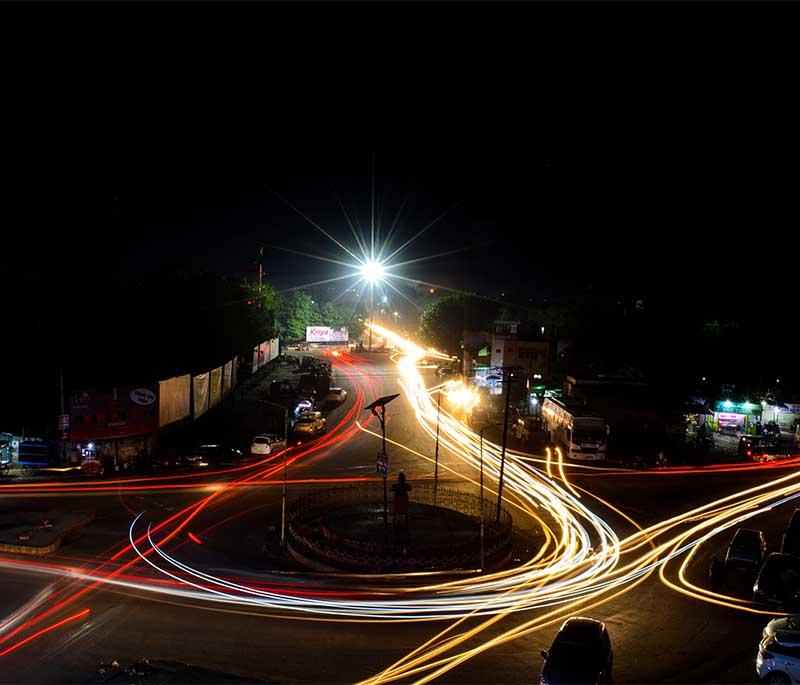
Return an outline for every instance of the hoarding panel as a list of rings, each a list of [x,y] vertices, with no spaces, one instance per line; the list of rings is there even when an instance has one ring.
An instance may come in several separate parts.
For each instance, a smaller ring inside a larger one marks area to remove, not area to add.
[[[324,326],[311,326],[306,328],[306,342],[347,342],[349,338],[348,330],[346,327],[338,328],[332,328]]]
[[[175,377],[159,382],[159,427],[164,426],[189,416],[191,404],[190,396],[191,388],[191,376],[187,374],[182,376]]]
[[[222,395],[223,397],[227,396],[230,392],[232,388],[232,375],[233,361],[230,361],[225,364],[223,368],[222,391]]]
[[[218,405],[221,399],[222,392],[222,367],[218,367],[210,371],[210,378],[209,407],[212,408]]]
[[[204,373],[193,376],[194,412],[194,418],[197,419],[209,409],[209,373]]]

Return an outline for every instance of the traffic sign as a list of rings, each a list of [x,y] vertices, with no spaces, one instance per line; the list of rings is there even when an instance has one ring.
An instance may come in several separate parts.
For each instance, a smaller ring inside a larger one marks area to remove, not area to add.
[[[377,456],[376,467],[377,473],[383,477],[387,477],[388,473],[388,455],[380,453]]]

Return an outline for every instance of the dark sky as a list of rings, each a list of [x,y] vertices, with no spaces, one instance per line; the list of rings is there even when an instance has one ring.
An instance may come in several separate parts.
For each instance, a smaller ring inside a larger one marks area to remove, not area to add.
[[[397,233],[402,241],[456,202],[457,206],[403,254],[409,259],[463,247],[467,251],[414,267],[410,276],[489,294],[511,289],[539,296],[588,288],[611,293],[760,301],[792,290],[798,254],[796,73],[789,52],[793,10],[774,5],[673,5],[386,3],[329,4],[219,4],[5,5],[2,32],[7,69],[2,224],[12,238],[3,260],[25,259],[74,283],[89,274],[91,283],[130,277],[180,261],[231,273],[247,273],[260,243],[340,258],[342,253],[271,193],[275,189],[339,238],[352,242],[334,192],[366,227],[369,222],[371,167],[374,154],[376,194],[385,226],[406,198]],[[335,266],[268,248],[267,277],[282,289],[337,274]]]

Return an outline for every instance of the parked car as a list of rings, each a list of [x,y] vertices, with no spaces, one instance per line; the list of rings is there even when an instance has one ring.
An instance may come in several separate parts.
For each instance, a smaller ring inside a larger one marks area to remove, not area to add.
[[[781,553],[800,557],[800,509],[795,509],[790,519],[789,523],[782,536]]]
[[[251,444],[251,454],[256,455],[268,455],[286,448],[286,438],[275,434],[261,434],[254,437]]]
[[[326,430],[326,420],[319,411],[309,411],[301,414],[294,425],[293,430],[294,434],[300,438],[313,438],[323,434]]]
[[[581,617],[571,617],[563,623],[551,646],[550,650],[541,652],[544,662],[539,679],[539,685],[585,685],[594,685],[611,681],[613,662],[613,654],[608,633],[603,623],[594,619]]]
[[[764,637],[760,643],[756,659],[756,673],[763,682],[772,685],[788,685],[795,682],[800,681],[800,632],[788,630],[777,630],[775,633]]]
[[[101,461],[94,457],[87,457],[82,460],[80,467],[81,473],[88,476],[102,476],[105,470]]]
[[[269,396],[274,399],[278,399],[292,397],[294,393],[294,390],[292,386],[288,381],[280,380],[272,380],[270,384]]]
[[[327,395],[326,402],[333,404],[341,404],[345,402],[347,397],[347,392],[345,389],[338,387],[330,387]]]
[[[196,468],[215,467],[231,465],[242,459],[243,455],[241,450],[218,444],[207,444],[188,449],[182,454],[182,462],[186,465]]]
[[[760,530],[742,528],[737,530],[728,546],[725,557],[725,564],[727,569],[739,569],[747,571],[756,571],[760,569],[766,554],[766,544],[764,536]]]
[[[800,632],[800,615],[792,615],[774,619],[765,626],[762,632],[762,639],[776,634],[780,630],[787,631]]]
[[[767,558],[760,571],[753,589],[753,600],[761,602],[769,603],[785,609],[789,609],[800,606],[800,558],[782,553],[771,553]]]
[[[763,435],[745,435],[740,438],[737,448],[738,455],[748,459],[757,460],[767,453],[767,447],[770,439]]]

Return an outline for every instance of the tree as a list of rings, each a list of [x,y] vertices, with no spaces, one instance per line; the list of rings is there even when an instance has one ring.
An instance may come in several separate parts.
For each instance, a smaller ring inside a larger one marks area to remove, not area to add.
[[[499,312],[499,307],[496,303],[474,295],[449,294],[427,305],[420,316],[419,335],[423,341],[441,350],[455,353],[460,350],[463,330],[488,330]]]
[[[304,340],[307,326],[317,325],[319,317],[319,312],[312,298],[301,290],[295,290],[289,295],[281,295],[277,296],[276,320],[277,333],[283,338],[294,341]]]

